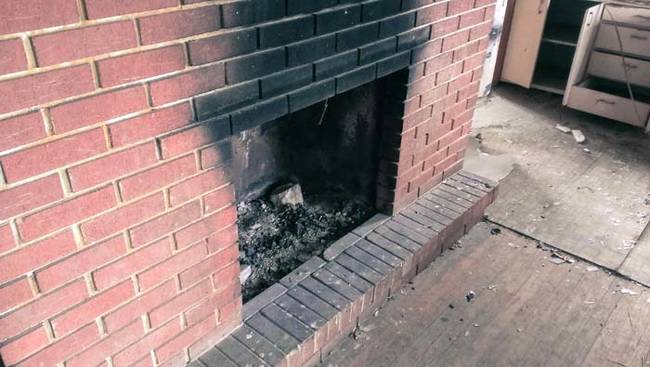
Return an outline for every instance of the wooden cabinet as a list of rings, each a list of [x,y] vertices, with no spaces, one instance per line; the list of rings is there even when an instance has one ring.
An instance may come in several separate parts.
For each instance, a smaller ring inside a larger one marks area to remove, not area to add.
[[[586,11],[564,97],[563,104],[569,107],[634,125],[650,129],[648,122],[650,115],[650,9],[617,4],[602,4],[591,8]]]
[[[598,3],[592,0],[516,0],[508,42],[501,74],[501,80],[529,88],[535,88],[563,95],[565,89],[581,26],[581,22],[586,9]]]

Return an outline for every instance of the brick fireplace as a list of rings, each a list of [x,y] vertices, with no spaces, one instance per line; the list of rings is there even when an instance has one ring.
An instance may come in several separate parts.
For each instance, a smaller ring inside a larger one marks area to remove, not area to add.
[[[378,153],[377,206],[388,215],[399,211],[462,167],[494,6],[492,0],[367,0],[249,0],[245,1],[165,0],[27,0],[0,3],[0,180],[0,355],[5,365],[126,366],[183,365],[232,332],[242,323],[235,201],[231,140],[237,135],[379,79],[384,83],[382,132]]]

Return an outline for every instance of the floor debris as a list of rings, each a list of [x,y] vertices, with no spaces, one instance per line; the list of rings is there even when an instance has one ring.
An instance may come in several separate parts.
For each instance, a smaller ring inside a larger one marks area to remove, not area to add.
[[[472,301],[476,296],[475,292],[472,290],[470,290],[465,296],[465,298],[468,303]]]
[[[498,227],[493,227],[490,231],[491,234],[493,235],[497,235],[501,233],[501,229],[497,228]]]
[[[591,265],[593,266],[588,266],[586,269],[586,271],[591,272],[595,272],[599,270],[599,268],[595,266]]]
[[[586,138],[582,131],[573,129],[575,130],[571,130],[571,132],[573,136],[575,141],[579,144],[581,144],[585,142],[586,140]]]
[[[558,124],[557,125],[556,123],[555,128],[563,133],[567,134],[571,132],[572,131],[571,128],[568,127],[564,125]]]
[[[576,260],[568,256],[564,255],[559,252],[555,250],[551,252],[551,256],[549,260],[551,262],[555,264],[560,265],[558,264],[568,263],[572,264],[576,262]]]
[[[620,291],[621,294],[632,295],[638,295],[639,293],[628,288],[622,288]]]

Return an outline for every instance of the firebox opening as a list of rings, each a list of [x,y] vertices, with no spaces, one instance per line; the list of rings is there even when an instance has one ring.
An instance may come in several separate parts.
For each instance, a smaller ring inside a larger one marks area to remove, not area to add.
[[[242,293],[245,302],[276,282],[311,257],[320,254],[329,245],[377,212],[375,208],[380,135],[382,122],[384,87],[382,80],[377,80],[237,135],[233,139],[234,154],[232,171],[237,194],[238,225],[243,286]],[[281,204],[274,193],[292,189],[284,199],[290,204]],[[305,201],[300,203],[300,193]]]

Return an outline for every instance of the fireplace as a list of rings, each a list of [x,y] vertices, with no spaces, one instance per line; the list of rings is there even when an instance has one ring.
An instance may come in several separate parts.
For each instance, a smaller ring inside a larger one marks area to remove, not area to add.
[[[395,215],[461,168],[494,11],[493,0],[369,0],[365,1],[243,0],[144,0],[110,3],[94,0],[34,0],[32,7],[9,6],[0,33],[0,89],[7,97],[0,104],[0,211],[0,268],[6,269],[0,279],[0,364],[83,365],[184,365],[233,332],[243,323],[239,255],[245,204],[265,197],[279,185],[300,183],[307,204],[323,193],[333,193],[325,203],[365,203],[351,208],[335,207],[320,214],[347,217],[332,235],[323,237],[324,245],[373,212]]]
[[[233,152],[230,167],[237,199],[240,255],[242,268],[243,298],[245,302],[313,256],[319,256],[328,245],[354,228],[382,208],[377,199],[378,173],[381,143],[389,138],[391,131],[386,129],[384,118],[399,106],[395,99],[390,99],[391,88],[398,79],[405,77],[406,73],[402,71],[394,75],[387,76],[318,102],[251,129],[240,132],[231,138]],[[294,187],[304,195],[304,202],[296,204],[273,203],[273,196],[289,187]]]

